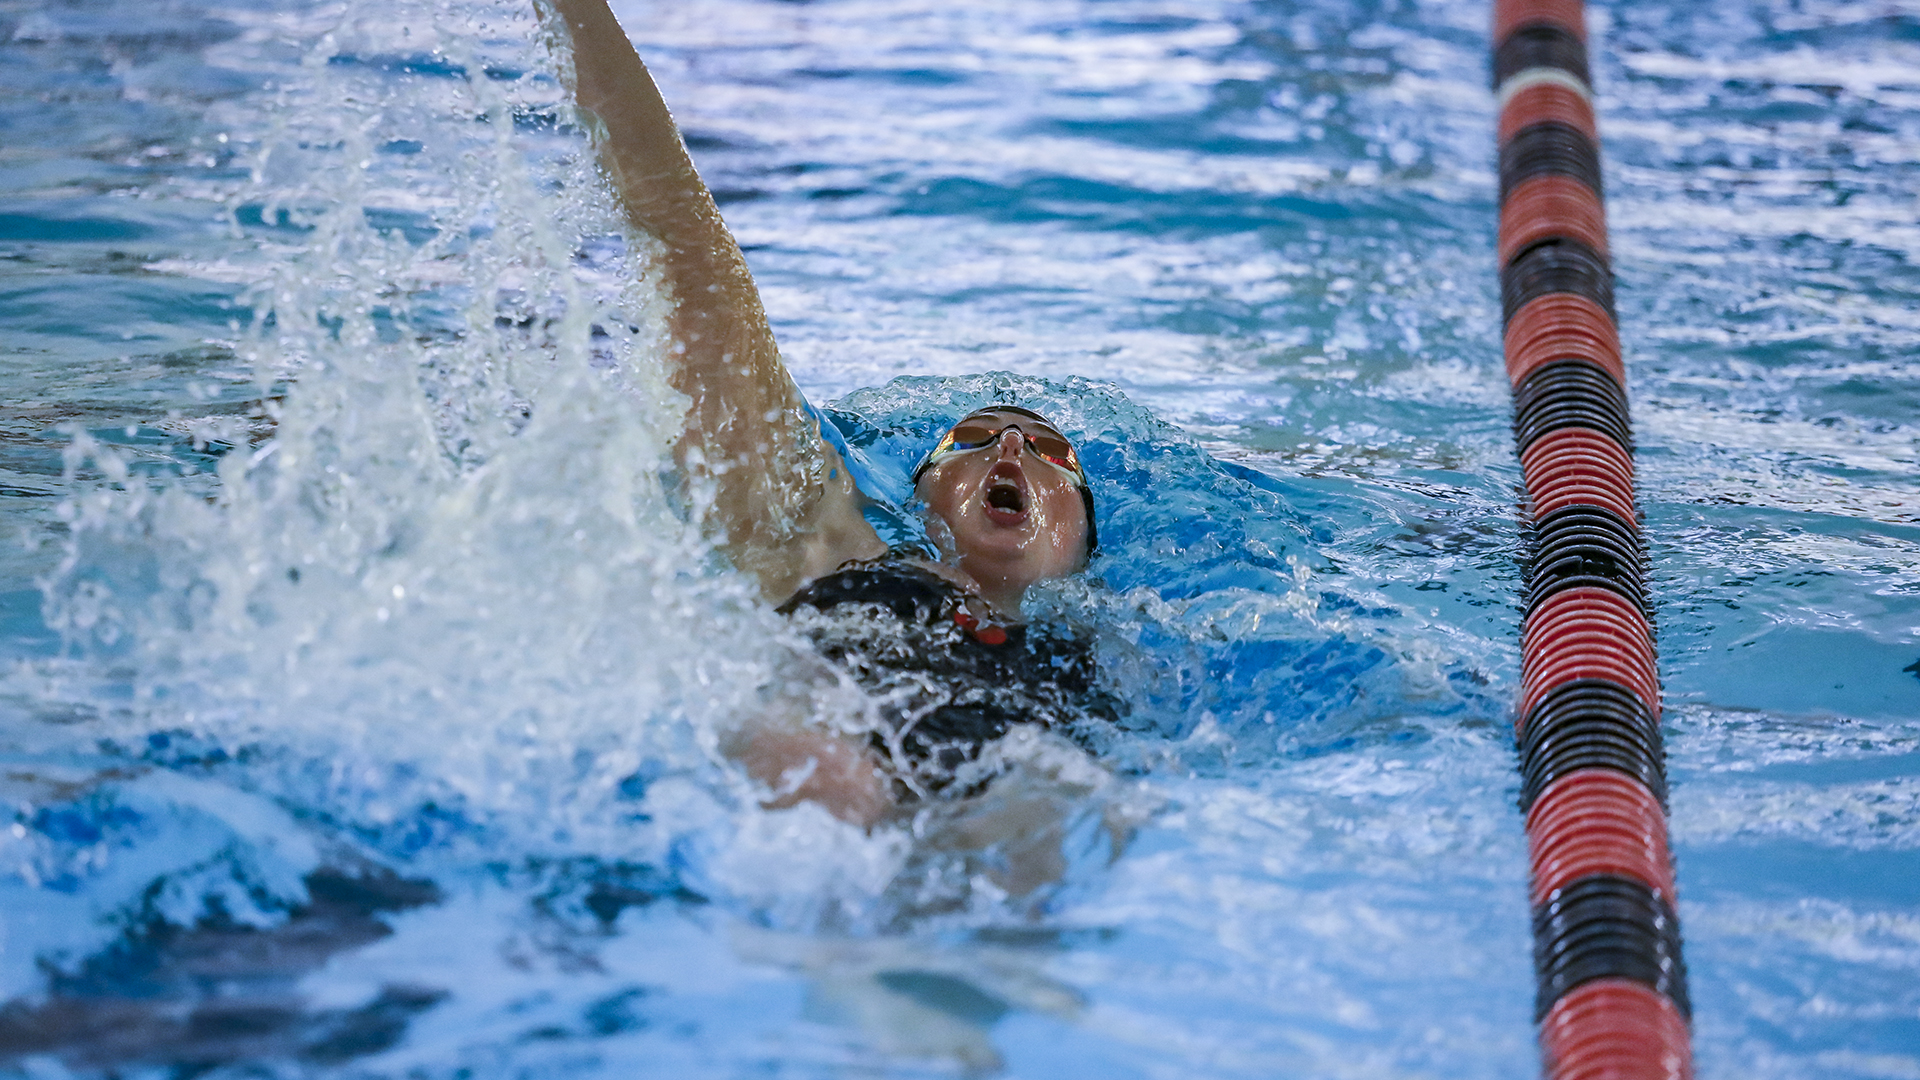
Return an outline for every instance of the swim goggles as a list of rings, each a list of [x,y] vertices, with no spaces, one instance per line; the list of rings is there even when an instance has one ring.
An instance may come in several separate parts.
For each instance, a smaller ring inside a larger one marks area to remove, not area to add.
[[[1088,480],[1073,444],[1040,414],[1017,406],[1003,405],[980,410],[967,416],[950,428],[915,468],[910,481],[915,485],[928,470],[949,457],[987,447],[998,441],[1008,428],[1019,430],[1027,448],[1040,458],[1071,476],[1084,499],[1088,531],[1088,553],[1092,553],[1096,546],[1094,504]]]

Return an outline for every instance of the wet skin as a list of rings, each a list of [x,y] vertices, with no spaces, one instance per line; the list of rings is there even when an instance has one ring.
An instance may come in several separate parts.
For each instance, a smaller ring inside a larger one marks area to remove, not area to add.
[[[991,605],[1007,615],[1017,614],[1024,591],[1035,582],[1071,575],[1085,565],[1087,542],[1086,509],[1074,476],[1029,450],[1017,425],[1002,432],[995,443],[943,459],[923,475],[915,492],[946,525],[951,536],[953,561]]]

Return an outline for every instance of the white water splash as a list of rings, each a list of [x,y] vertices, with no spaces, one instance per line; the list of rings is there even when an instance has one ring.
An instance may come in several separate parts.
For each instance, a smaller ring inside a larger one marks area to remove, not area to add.
[[[46,587],[48,622],[66,637],[66,657],[19,675],[101,717],[90,730],[137,754],[155,731],[203,756],[241,758],[275,795],[399,855],[431,845],[450,858],[471,843],[529,858],[548,852],[658,861],[692,833],[715,845],[744,814],[750,839],[804,823],[755,824],[752,792],[713,750],[718,730],[796,695],[817,715],[865,716],[864,698],[830,678],[738,578],[717,565],[699,531],[699,492],[687,495],[673,477],[671,443],[686,403],[664,383],[662,301],[643,248],[628,250],[584,142],[563,128],[568,109],[530,16],[485,5],[404,5],[348,16],[318,40],[266,126],[252,188],[234,200],[240,222],[257,222],[255,323],[244,343],[264,399],[253,442],[243,424],[201,424],[202,435],[228,443],[214,498],[133,478],[124,457],[79,432],[70,453],[72,551]],[[807,825],[827,880],[850,880],[852,893],[877,893],[899,845]]]

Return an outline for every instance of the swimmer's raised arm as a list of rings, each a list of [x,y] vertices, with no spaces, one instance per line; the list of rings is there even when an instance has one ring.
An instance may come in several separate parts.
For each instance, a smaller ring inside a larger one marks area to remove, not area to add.
[[[838,455],[822,441],[797,387],[783,365],[758,292],[738,245],[722,220],[647,69],[603,0],[534,0],[557,17],[573,43],[575,105],[592,128],[593,143],[631,224],[661,241],[671,302],[669,329],[677,359],[670,368],[671,383],[691,398],[692,406],[678,453],[691,478],[714,484],[714,516],[736,565],[758,577],[768,598],[781,601],[801,584],[851,558],[876,556],[885,546],[859,513],[860,497]]]

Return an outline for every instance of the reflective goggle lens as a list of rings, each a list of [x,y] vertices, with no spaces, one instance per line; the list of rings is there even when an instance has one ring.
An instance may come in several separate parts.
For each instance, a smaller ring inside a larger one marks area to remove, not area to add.
[[[1045,460],[1075,475],[1084,484],[1084,474],[1073,445],[1063,436],[1034,418],[1015,414],[983,413],[964,419],[946,434],[928,457],[928,465],[945,455],[978,449],[994,442],[1010,427],[1017,427],[1025,439],[1027,446]]]

